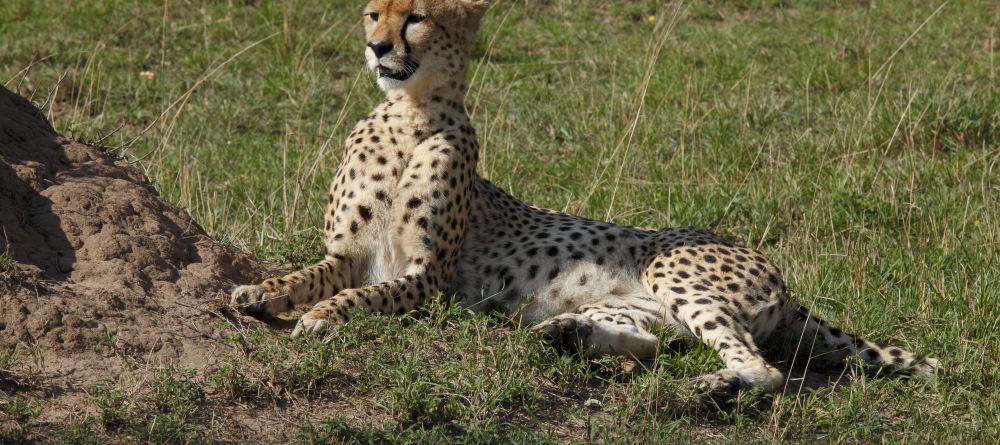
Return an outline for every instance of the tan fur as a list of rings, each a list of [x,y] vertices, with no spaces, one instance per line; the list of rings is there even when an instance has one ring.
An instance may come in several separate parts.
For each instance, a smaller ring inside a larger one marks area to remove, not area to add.
[[[487,4],[481,1],[374,0],[365,8],[366,58],[387,98],[355,126],[346,141],[343,159],[331,186],[324,219],[327,259],[305,269],[233,290],[231,303],[247,314],[273,314],[301,304],[315,304],[300,320],[292,335],[315,334],[348,321],[352,307],[396,315],[410,311],[440,291],[473,310],[500,310],[514,315],[557,346],[582,349],[587,355],[618,354],[647,357],[657,354],[656,330],[666,328],[689,333],[717,349],[727,368],[698,380],[707,390],[720,391],[744,385],[774,390],[782,381],[782,374],[764,361],[755,343],[783,324],[805,339],[816,337],[837,353],[858,355],[876,364],[930,375],[937,363],[894,347],[883,347],[833,328],[789,299],[779,270],[759,253],[700,230],[684,228],[654,230],[608,224],[526,205],[477,175],[478,143],[464,106],[466,67],[476,28]]]

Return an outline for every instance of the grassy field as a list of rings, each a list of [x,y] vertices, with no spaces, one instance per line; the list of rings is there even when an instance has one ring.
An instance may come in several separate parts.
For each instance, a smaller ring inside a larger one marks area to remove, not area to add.
[[[754,0],[682,3],[575,0],[525,1],[499,0],[488,14],[475,49],[468,102],[482,145],[480,174],[536,205],[637,226],[705,226],[761,249],[782,267],[794,297],[846,329],[941,358],[946,371],[934,382],[855,375],[853,381],[798,394],[742,396],[715,406],[698,402],[683,390],[686,379],[721,366],[710,349],[695,345],[677,348],[666,333],[661,358],[637,365],[616,358],[592,362],[559,355],[500,317],[473,316],[439,303],[416,321],[363,315],[330,343],[286,339],[286,332],[243,329],[226,339],[240,351],[210,373],[165,368],[144,399],[128,405],[115,381],[91,390],[94,415],[52,433],[59,440],[186,442],[225,440],[214,415],[234,406],[328,404],[286,439],[304,443],[436,441],[599,442],[621,443],[730,442],[988,442],[1000,435],[1000,82],[997,76],[1000,9],[995,1],[849,2]],[[0,82],[40,104],[59,131],[76,139],[96,141],[128,155],[152,177],[163,195],[189,210],[212,234],[287,269],[320,258],[323,200],[345,136],[355,121],[379,101],[379,92],[363,66],[359,1],[94,1],[6,0],[0,4]],[[26,436],[39,413],[34,401],[1,393],[0,418],[17,419],[20,426],[0,433],[0,441]],[[30,361],[30,350],[0,351],[0,366]]]

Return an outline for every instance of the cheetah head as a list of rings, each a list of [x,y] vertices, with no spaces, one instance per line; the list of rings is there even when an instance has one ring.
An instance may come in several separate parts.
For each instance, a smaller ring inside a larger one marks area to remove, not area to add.
[[[364,10],[363,18],[367,41],[365,52],[368,67],[376,73],[378,86],[383,90],[403,89],[410,93],[431,90],[457,78],[464,80],[467,56],[472,45],[479,21],[488,6],[487,0],[371,0]]]

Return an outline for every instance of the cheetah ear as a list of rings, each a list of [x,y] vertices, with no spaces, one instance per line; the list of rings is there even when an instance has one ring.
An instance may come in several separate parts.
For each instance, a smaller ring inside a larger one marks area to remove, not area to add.
[[[490,0],[461,0],[461,3],[465,8],[475,19],[479,19],[483,16],[490,6],[491,2]]]

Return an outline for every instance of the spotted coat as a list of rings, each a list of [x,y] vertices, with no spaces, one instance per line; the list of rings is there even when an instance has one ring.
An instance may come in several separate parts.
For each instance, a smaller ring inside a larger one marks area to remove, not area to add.
[[[468,0],[374,0],[366,7],[364,17],[368,42],[365,56],[387,98],[357,124],[346,140],[344,156],[329,190],[329,202],[324,219],[326,258],[314,266],[233,290],[232,304],[249,314],[271,314],[306,304],[315,305],[301,317],[293,335],[314,334],[348,321],[353,307],[392,315],[412,311],[433,294],[454,295],[458,303],[475,310],[499,310],[513,315],[555,345],[583,351],[586,355],[621,354],[644,358],[657,354],[657,331],[667,329],[683,331],[714,347],[725,363],[725,369],[700,377],[699,384],[712,392],[741,387],[778,388],[783,375],[761,357],[757,344],[782,325],[799,338],[817,338],[836,355],[855,355],[879,365],[930,375],[937,363],[895,347],[885,347],[832,327],[790,299],[779,269],[758,252],[694,228],[643,229],[590,220],[526,204],[476,174],[479,144],[464,105],[466,67],[476,28],[487,3]]]

